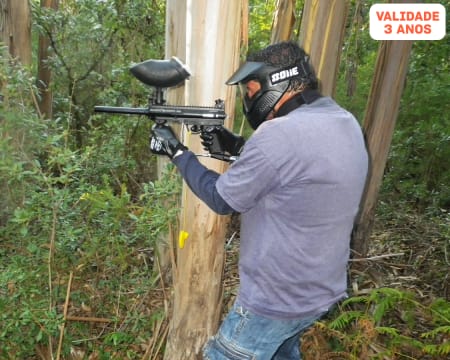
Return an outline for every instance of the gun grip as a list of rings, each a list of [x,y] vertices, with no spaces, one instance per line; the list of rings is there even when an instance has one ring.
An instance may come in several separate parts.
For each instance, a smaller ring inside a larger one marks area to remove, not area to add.
[[[211,132],[212,140],[211,144],[208,148],[209,153],[212,154],[222,154],[223,152],[222,145],[219,138],[217,133],[213,132],[212,134]]]

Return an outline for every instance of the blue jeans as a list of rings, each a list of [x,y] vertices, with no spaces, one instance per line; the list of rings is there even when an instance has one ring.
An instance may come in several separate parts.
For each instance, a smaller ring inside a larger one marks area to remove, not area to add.
[[[242,307],[239,303],[235,303],[232,309],[224,320],[217,334],[207,342],[203,350],[203,360],[297,360],[301,359],[299,348],[300,344],[300,335],[324,314],[301,319],[291,320],[279,320],[269,319],[252,313]]]

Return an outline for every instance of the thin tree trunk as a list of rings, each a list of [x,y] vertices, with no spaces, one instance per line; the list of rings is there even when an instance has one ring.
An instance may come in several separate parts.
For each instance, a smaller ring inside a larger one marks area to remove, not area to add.
[[[174,288],[173,299],[173,310],[165,355],[165,359],[189,360],[201,358],[201,350],[205,342],[217,330],[222,308],[222,277],[224,262],[224,239],[228,217],[216,215],[184,185],[182,197],[182,212],[180,218],[180,230],[187,232],[189,236],[186,240],[184,247],[177,246],[177,257],[173,273]],[[234,106],[235,89],[224,85],[225,81],[238,66],[239,59],[241,18],[243,8],[247,6],[246,0],[219,0],[215,1],[199,0],[190,0],[186,9],[186,62],[190,67],[192,75],[184,87],[186,103],[192,105],[200,105],[213,106],[216,99],[225,99],[227,112],[232,118]],[[184,142],[194,153],[203,153],[198,136],[185,134]],[[210,168],[221,173],[225,167],[225,163],[215,160],[207,159],[202,161]],[[184,39],[170,39],[176,43],[182,43]],[[177,1],[177,8],[184,7]],[[231,126],[230,118],[227,125]]]
[[[359,63],[360,61],[359,50],[362,40],[360,35],[361,33],[360,29],[361,29],[363,19],[362,12],[362,7],[361,0],[357,0],[354,6],[354,12],[352,21],[350,26],[351,28],[350,34],[346,51],[347,55],[345,59],[345,68],[346,66],[345,76],[347,87],[346,93],[348,97],[352,97],[355,95],[357,87],[357,75]]]
[[[51,119],[52,117],[52,93],[50,88],[51,76],[51,71],[46,63],[49,57],[48,49],[50,44],[50,41],[47,36],[42,34],[39,36],[38,53],[38,65],[37,86],[40,92],[40,98],[39,103],[40,113],[45,117]],[[57,10],[58,6],[58,0],[41,0],[41,8],[49,8]]]
[[[165,35],[166,41],[165,54],[165,58],[169,59],[173,56],[177,56],[184,64],[186,60],[186,2],[182,2],[174,0],[168,0],[166,4],[166,24]],[[172,279],[169,278],[171,266],[171,254],[173,250],[173,246],[176,245],[176,229],[171,229],[168,233],[160,235],[156,247],[156,255],[159,259],[155,270],[160,272],[166,284]],[[173,105],[185,105],[184,95],[185,89],[180,86],[167,89],[167,103]],[[161,178],[170,161],[167,157],[158,157],[157,162],[157,170],[158,178]],[[179,125],[171,124],[176,133],[180,133],[181,128]]]
[[[291,38],[293,27],[295,23],[295,0],[277,0],[276,10],[273,18],[272,27],[271,44],[275,43],[288,40]]]
[[[310,56],[311,62],[320,81],[320,87],[321,91],[324,95],[333,96],[335,91],[336,81],[340,58],[348,8],[348,2],[345,0],[306,0],[305,2],[300,34],[299,39],[299,43]]]
[[[31,46],[31,18],[29,4],[28,0],[0,0],[0,38],[8,48],[11,56],[19,61],[24,65],[30,66],[32,61]]]
[[[366,138],[370,159],[370,168],[365,190],[361,204],[360,214],[357,220],[352,241],[352,247],[357,256],[366,256],[368,249],[370,232],[373,224],[378,195],[383,176],[397,116],[402,93],[404,88],[412,42],[408,41],[383,41],[379,48],[375,71],[366,111],[363,128]]]

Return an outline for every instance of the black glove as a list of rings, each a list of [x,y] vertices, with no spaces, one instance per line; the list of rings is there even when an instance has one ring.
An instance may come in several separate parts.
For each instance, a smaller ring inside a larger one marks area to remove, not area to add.
[[[187,150],[187,147],[185,146],[178,140],[171,127],[166,125],[155,124],[152,128],[151,136],[150,141],[150,149],[152,153],[159,155],[167,155],[171,160],[179,150]]]
[[[223,126],[204,126],[199,137],[202,139],[202,144],[207,151],[211,154],[228,154],[232,156],[238,156],[242,150],[245,143],[245,139],[241,136],[235,134],[231,132]]]

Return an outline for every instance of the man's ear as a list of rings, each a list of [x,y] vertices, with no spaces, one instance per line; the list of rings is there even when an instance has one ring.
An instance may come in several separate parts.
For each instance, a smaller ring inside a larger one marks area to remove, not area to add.
[[[274,107],[273,112],[276,113],[277,113],[280,107],[287,101],[297,94],[297,92],[292,91],[288,91],[286,92],[285,92]]]

